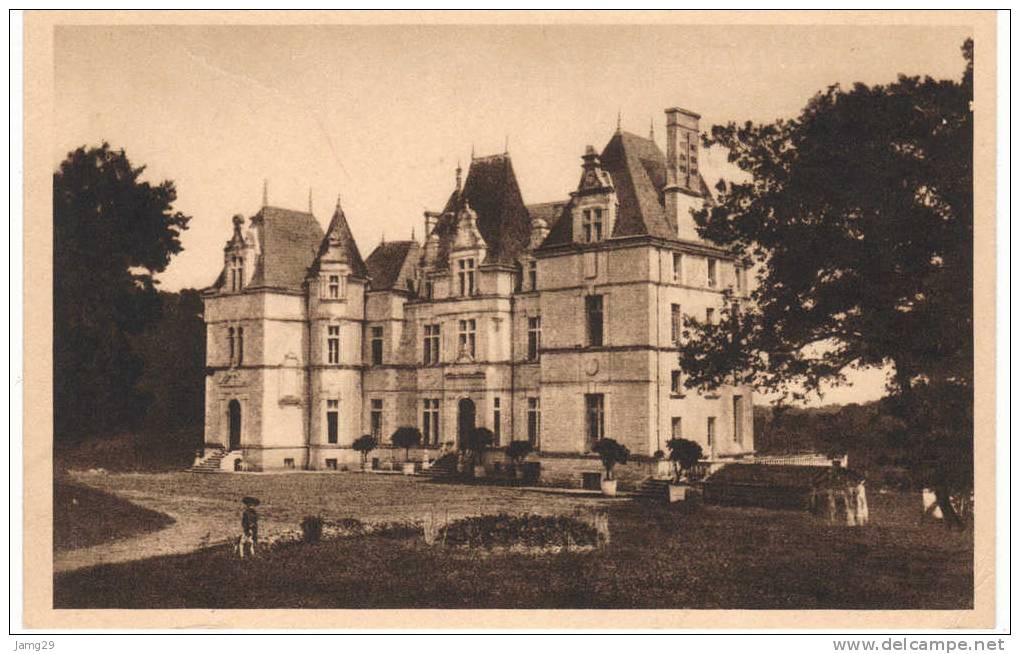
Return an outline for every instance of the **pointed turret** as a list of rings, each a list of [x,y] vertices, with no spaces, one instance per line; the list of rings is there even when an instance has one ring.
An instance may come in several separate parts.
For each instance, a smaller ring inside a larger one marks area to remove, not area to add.
[[[367,271],[341,205],[341,200],[338,194],[335,210],[325,235],[319,247],[315,261],[311,267],[309,275],[314,277],[325,264],[346,264],[349,268],[352,275],[359,277],[367,277]]]

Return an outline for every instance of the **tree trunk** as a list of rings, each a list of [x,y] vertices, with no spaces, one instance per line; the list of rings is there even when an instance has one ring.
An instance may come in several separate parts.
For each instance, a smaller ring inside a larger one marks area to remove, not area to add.
[[[950,500],[950,495],[948,489],[944,486],[935,486],[935,491],[937,503],[942,513],[944,522],[947,528],[951,528],[961,530],[965,527]]]

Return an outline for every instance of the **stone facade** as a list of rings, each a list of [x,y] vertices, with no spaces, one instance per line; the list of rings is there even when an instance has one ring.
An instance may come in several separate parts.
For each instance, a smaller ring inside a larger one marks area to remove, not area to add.
[[[697,169],[697,115],[681,109],[667,110],[667,155],[649,139],[618,131],[599,156],[591,146],[584,152],[578,188],[561,202],[524,205],[508,154],[473,159],[464,184],[458,167],[455,188],[442,212],[425,212],[425,244],[409,241],[384,243],[363,261],[339,202],[325,234],[311,214],[264,207],[249,222],[236,216],[219,278],[205,293],[207,333],[206,443],[241,452],[246,468],[258,470],[285,468],[340,469],[360,463],[350,444],[361,434],[374,433],[384,445],[373,457],[400,458],[404,452],[385,448],[397,426],[417,426],[426,440],[413,457],[435,459],[442,450],[457,449],[466,430],[475,425],[490,427],[503,447],[513,439],[531,439],[544,470],[559,480],[598,468],[589,451],[597,438],[615,438],[646,462],[675,434],[698,441],[713,458],[753,453],[753,393],[749,387],[726,387],[709,396],[684,389],[674,346],[684,314],[707,320],[720,313],[725,288],[739,302],[747,297],[748,271],[732,254],[698,238],[689,211],[712,199]]]

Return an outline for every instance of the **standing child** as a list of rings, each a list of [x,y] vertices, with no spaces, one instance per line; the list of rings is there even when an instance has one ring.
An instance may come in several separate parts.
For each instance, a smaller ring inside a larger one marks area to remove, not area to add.
[[[251,556],[254,556],[258,537],[258,515],[255,508],[261,502],[256,498],[248,496],[241,499],[246,508],[245,508],[242,514],[241,524],[242,528],[239,550],[240,557],[244,558],[246,549],[250,549]]]

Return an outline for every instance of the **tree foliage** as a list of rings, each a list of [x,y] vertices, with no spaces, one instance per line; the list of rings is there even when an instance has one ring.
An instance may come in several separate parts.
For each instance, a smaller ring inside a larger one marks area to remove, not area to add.
[[[355,439],[351,448],[360,453],[362,460],[362,468],[366,464],[369,453],[378,447],[378,439],[374,436],[370,434],[365,434]]]
[[[757,283],[749,302],[712,327],[691,320],[680,357],[691,387],[730,384],[737,369],[740,380],[796,396],[797,390],[818,391],[823,383],[844,383],[849,369],[890,364],[895,374],[889,385],[908,430],[920,439],[915,449],[935,477],[962,482],[971,479],[966,457],[949,455],[946,450],[962,453],[972,437],[969,409],[973,391],[973,191],[972,42],[963,46],[966,67],[961,81],[903,76],[887,85],[832,86],[812,98],[797,118],[762,123],[716,125],[703,141],[728,148],[730,161],[748,174],[748,181],[718,184],[718,202],[694,214],[703,237],[751,257],[757,270]],[[961,401],[940,403],[933,399],[952,397]]]
[[[394,446],[401,448],[405,450],[405,461],[409,460],[409,448],[416,447],[422,442],[422,432],[416,427],[407,426],[397,427],[391,437],[391,441]]]
[[[112,150],[106,143],[97,148],[81,148],[69,153],[53,176],[54,352],[54,409],[55,439],[60,440],[107,434],[138,426],[144,410],[143,398],[136,386],[143,364],[132,350],[130,339],[158,318],[161,305],[153,275],[164,270],[174,254],[181,252],[180,236],[190,218],[172,208],[178,194],[171,180],[154,185],[140,179],[145,167],[133,167],[123,151]]]
[[[597,441],[591,450],[599,456],[606,473],[606,477],[609,481],[613,479],[613,470],[617,464],[622,465],[626,464],[630,456],[630,452],[628,448],[615,440],[610,438],[604,438]]]
[[[679,482],[683,472],[688,471],[703,458],[703,451],[701,445],[695,441],[682,438],[673,438],[667,442],[667,446],[670,451],[670,461],[673,462],[675,481]]]

